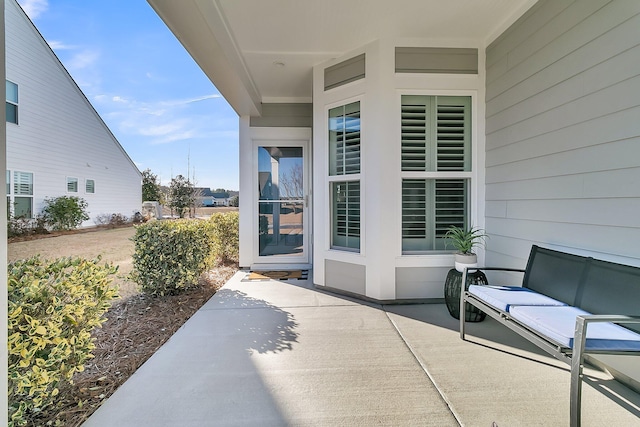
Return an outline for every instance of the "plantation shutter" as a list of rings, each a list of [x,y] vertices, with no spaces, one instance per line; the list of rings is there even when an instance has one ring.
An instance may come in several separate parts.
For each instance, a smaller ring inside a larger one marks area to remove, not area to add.
[[[360,173],[360,149],[361,145],[360,122],[360,103],[356,102],[347,105],[331,109],[329,115],[330,153],[330,175],[339,175],[356,174]]]
[[[333,243],[334,245],[348,248],[359,249],[360,245],[360,181],[346,181],[342,182],[333,182],[333,217],[334,229]]]
[[[21,172],[16,171],[14,174],[14,195],[33,195],[33,173]]]
[[[401,167],[403,172],[466,172],[471,170],[471,97],[433,96],[418,96],[408,95],[402,96],[401,111]],[[402,225],[403,251],[413,251],[443,249],[443,238],[448,228],[452,225],[466,227],[468,208],[468,178],[453,179],[431,178],[402,179]]]

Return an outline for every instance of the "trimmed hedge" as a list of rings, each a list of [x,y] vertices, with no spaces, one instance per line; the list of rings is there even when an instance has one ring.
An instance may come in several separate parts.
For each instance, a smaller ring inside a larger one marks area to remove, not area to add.
[[[239,216],[238,212],[228,212],[224,213],[213,213],[210,219],[212,230],[212,234],[214,249],[214,256],[222,262],[237,261],[239,254]]]
[[[144,293],[158,296],[175,294],[186,288],[196,284],[200,275],[213,265],[213,247],[211,225],[209,221],[195,220],[185,220],[171,221],[152,221],[136,227],[136,232],[133,238],[135,246],[135,251],[133,257],[133,271],[131,277],[141,288]]]
[[[51,261],[41,260],[38,256],[8,265],[8,338],[9,426],[25,425],[31,417],[43,409],[55,404],[55,398],[59,391],[60,382],[71,382],[74,373],[83,371],[85,362],[94,355],[90,353],[95,347],[90,332],[106,320],[103,315],[110,307],[112,299],[117,298],[117,289],[112,286],[112,277],[117,271],[117,267],[98,264],[99,259],[91,260],[76,258],[63,258]]]

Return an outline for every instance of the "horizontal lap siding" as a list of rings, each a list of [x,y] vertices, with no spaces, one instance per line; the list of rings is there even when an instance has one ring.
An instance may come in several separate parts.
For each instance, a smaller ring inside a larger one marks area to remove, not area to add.
[[[640,266],[637,242],[640,238],[640,95],[640,2],[633,0],[542,0],[487,49],[486,190],[486,227],[491,236],[487,250],[487,263],[523,267],[532,243],[561,248]]]
[[[121,213],[129,217],[141,208],[141,175],[88,101],[61,64],[13,1],[7,1],[6,6],[6,78],[18,84],[19,98],[19,126],[7,122],[7,170],[32,172],[34,181],[34,212],[38,213],[42,209],[44,199],[66,195],[82,197],[87,201],[91,219],[85,222],[84,226],[93,226],[95,217],[101,214]],[[67,193],[66,177],[78,178],[78,193]],[[85,194],[85,179],[93,179],[95,183],[95,194]]]

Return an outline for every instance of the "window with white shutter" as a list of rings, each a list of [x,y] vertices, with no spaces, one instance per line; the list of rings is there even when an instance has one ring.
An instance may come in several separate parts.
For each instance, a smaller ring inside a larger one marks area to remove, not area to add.
[[[402,99],[401,114],[401,155],[402,185],[402,251],[406,254],[445,249],[444,236],[448,228],[452,225],[463,227],[468,226],[469,204],[469,185],[471,166],[471,97],[404,95]]]
[[[329,139],[328,143],[329,153],[329,174],[331,214],[331,248],[353,251],[360,251],[360,231],[361,227],[360,218],[360,184],[361,162],[360,152],[361,147],[360,102],[356,102],[334,108],[329,110]]]
[[[78,179],[73,177],[67,177],[67,192],[70,193],[77,193],[78,191]]]
[[[13,197],[12,204],[14,218],[33,218],[33,173],[17,171],[14,171],[13,176]]]

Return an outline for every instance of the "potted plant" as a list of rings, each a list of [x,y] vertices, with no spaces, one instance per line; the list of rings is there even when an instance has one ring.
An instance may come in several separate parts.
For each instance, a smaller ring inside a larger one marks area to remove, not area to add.
[[[471,227],[467,229],[455,226],[450,226],[445,235],[447,239],[445,243],[446,246],[450,243],[457,251],[455,255],[455,269],[451,269],[447,275],[444,288],[445,302],[449,313],[456,319],[460,319],[460,300],[462,289],[467,290],[471,283],[475,284],[488,285],[487,277],[480,271],[473,269],[473,267],[477,267],[477,255],[472,251],[476,247],[480,247],[485,245],[485,239],[487,236],[482,229]],[[465,306],[465,320],[471,322],[478,322],[484,320],[486,314],[468,303]],[[466,278],[466,283],[462,286],[462,278],[465,266],[467,268],[468,274]]]
[[[467,229],[455,226],[450,226],[445,234],[446,242],[446,246],[449,242],[457,251],[455,255],[455,269],[462,273],[465,267],[472,268],[477,266],[477,256],[473,251],[474,247],[480,247],[485,245],[485,239],[487,236],[482,229],[471,227]]]

